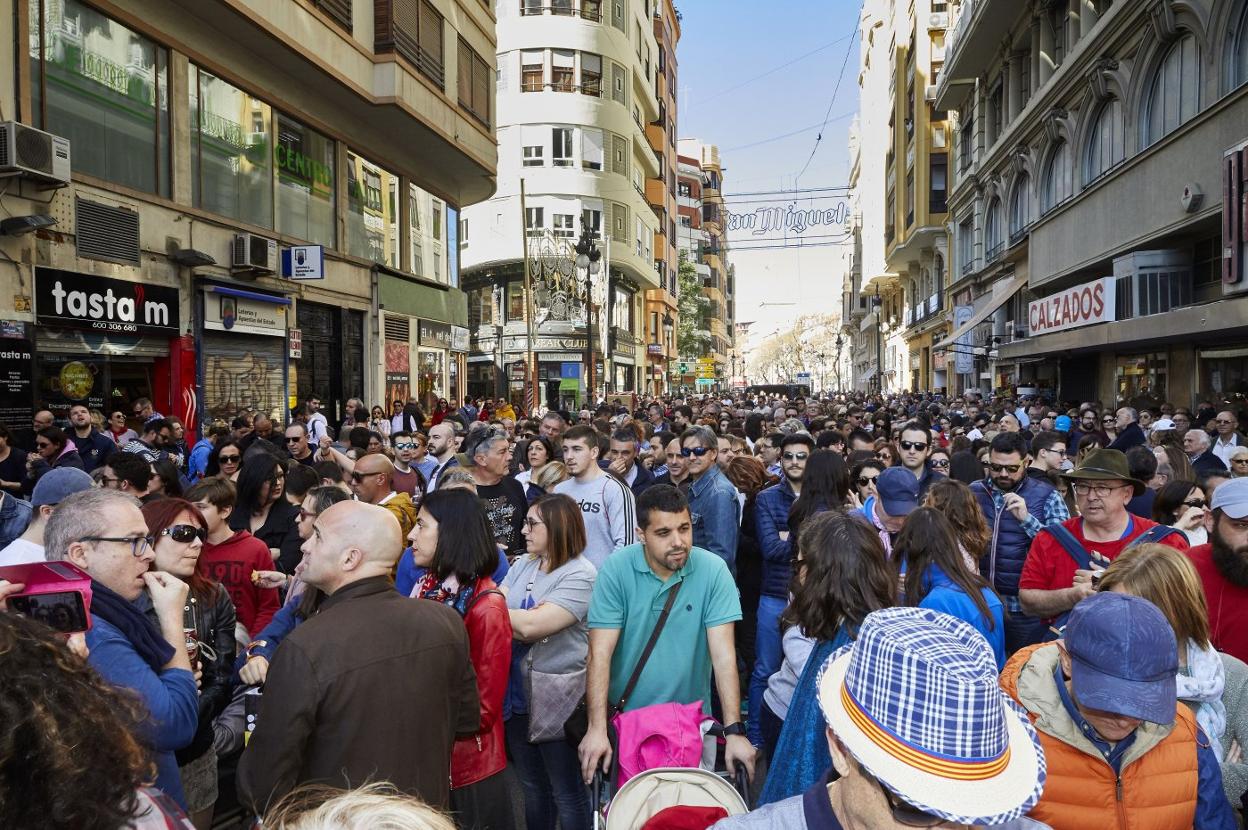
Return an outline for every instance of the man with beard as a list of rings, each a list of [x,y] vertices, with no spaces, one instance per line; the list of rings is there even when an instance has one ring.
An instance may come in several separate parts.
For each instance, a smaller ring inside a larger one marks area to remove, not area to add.
[[[1029,458],[1021,432],[1003,432],[994,437],[989,449],[989,477],[971,484],[971,489],[992,533],[981,563],[981,571],[1000,595],[1008,611],[1005,633],[1007,654],[1043,640],[1046,627],[1041,620],[1024,614],[1019,603],[1019,579],[1033,539],[1047,526],[1069,520],[1069,512],[1061,495],[1046,479],[1033,477],[1027,474]]]
[[[1248,660],[1248,478],[1237,478],[1223,483],[1215,492],[1204,524],[1209,535],[1209,543],[1190,549],[1189,555],[1201,578],[1207,602],[1212,641],[1215,648],[1242,660]]]

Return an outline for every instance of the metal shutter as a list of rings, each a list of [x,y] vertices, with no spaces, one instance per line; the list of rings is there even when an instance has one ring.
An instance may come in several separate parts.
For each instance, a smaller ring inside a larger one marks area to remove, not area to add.
[[[287,410],[285,374],[285,338],[206,331],[203,336],[202,351],[204,366],[204,401],[206,422],[219,418],[227,421],[248,409],[268,415],[276,421],[285,422]]]
[[[141,264],[140,249],[140,222],[138,212],[128,209],[75,198],[75,230],[76,252],[80,257],[124,263],[137,266]]]

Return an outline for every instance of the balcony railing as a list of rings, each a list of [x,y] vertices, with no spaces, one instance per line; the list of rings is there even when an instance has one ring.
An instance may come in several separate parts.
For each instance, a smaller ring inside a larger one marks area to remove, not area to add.
[[[974,272],[976,268],[976,261],[973,257],[962,264],[961,271],[961,275],[964,277]]]
[[[445,70],[442,50],[443,18],[427,0],[374,0],[374,48],[379,53],[396,52],[411,61],[419,72],[435,83],[441,89],[445,90]]]
[[[521,16],[553,15],[558,16],[579,16],[583,19],[593,22],[601,22],[601,3],[594,0],[582,0],[579,10],[575,8],[570,0],[559,1],[543,4],[534,0],[520,0],[520,12]]]
[[[985,255],[985,264],[992,264],[1000,258],[1005,248],[1005,242],[1003,240],[997,242],[986,250]]]

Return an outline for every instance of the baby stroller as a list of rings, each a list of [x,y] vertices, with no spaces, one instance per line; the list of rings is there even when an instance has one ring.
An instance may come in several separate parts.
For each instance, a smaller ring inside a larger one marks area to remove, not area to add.
[[[652,769],[638,774],[625,783],[605,807],[605,824],[603,820],[605,788],[601,775],[596,776],[593,784],[594,814],[594,830],[668,830],[672,827],[709,826],[722,818],[748,812],[748,783],[744,769],[738,768],[732,784],[726,779],[727,773],[717,773],[698,768],[666,767]]]

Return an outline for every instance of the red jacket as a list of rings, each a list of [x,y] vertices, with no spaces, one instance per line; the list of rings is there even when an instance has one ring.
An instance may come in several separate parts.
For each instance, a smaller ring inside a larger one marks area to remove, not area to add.
[[[484,593],[498,590],[492,578],[486,577],[478,582],[476,597],[464,619],[469,638],[471,660],[475,671],[481,711],[479,730],[475,736],[457,739],[453,749],[451,771],[451,785],[454,790],[476,783],[504,770],[506,765],[503,712],[503,703],[508,681],[511,658],[512,629],[505,599],[500,593]]]

